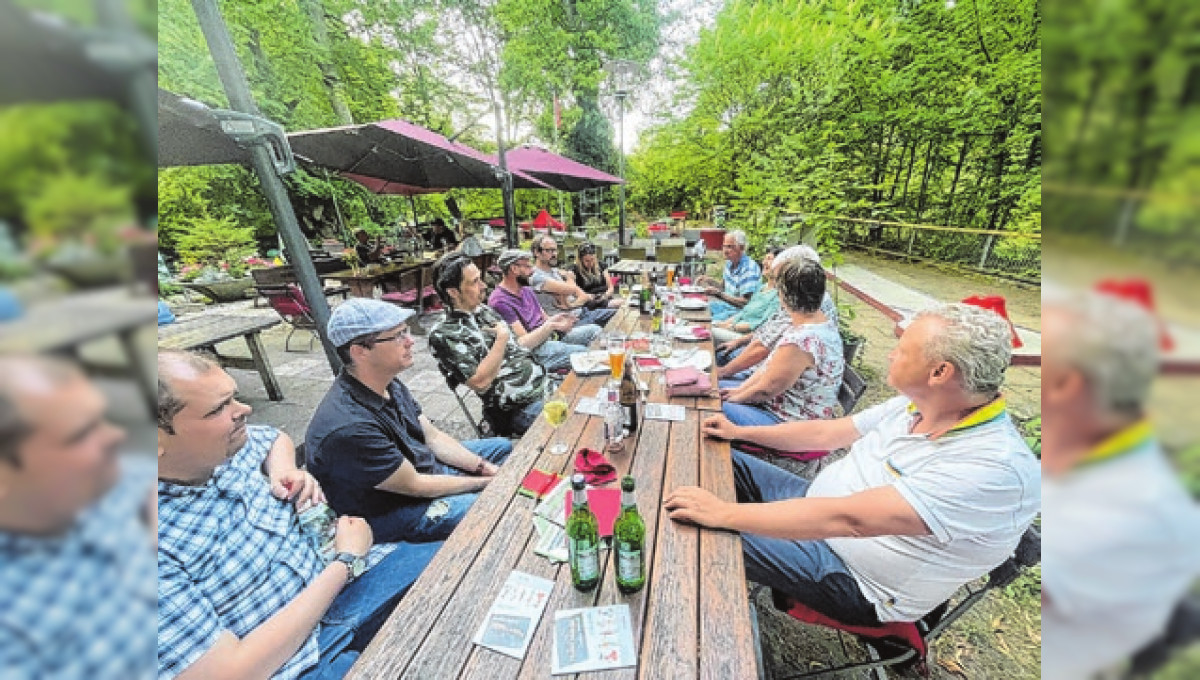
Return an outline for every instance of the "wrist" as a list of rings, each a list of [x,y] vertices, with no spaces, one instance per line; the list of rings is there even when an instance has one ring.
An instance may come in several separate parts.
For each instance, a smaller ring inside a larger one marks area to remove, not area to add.
[[[472,473],[477,476],[482,476],[485,470],[487,462],[486,459],[481,457],[478,462]]]

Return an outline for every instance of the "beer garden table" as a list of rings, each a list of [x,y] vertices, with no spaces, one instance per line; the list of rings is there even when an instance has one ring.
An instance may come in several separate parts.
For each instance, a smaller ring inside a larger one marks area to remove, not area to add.
[[[264,316],[239,316],[224,314],[207,314],[182,320],[158,328],[158,346],[162,349],[199,350],[211,352],[221,365],[258,371],[271,401],[282,401],[284,397],[259,335],[264,330],[279,324],[281,320],[278,316],[271,318]],[[216,344],[242,336],[251,355],[249,359],[220,354],[216,350]]]
[[[637,279],[644,273],[657,273],[661,274],[665,272],[667,264],[641,260],[621,260],[607,269],[610,275],[619,275],[623,281],[630,279]]]
[[[547,451],[549,442],[568,442],[571,450],[602,447],[603,418],[573,412],[579,398],[594,396],[608,376],[568,376],[560,388],[572,407],[566,422],[555,429],[540,417],[515,447],[513,453],[347,675],[348,679],[437,678],[549,678],[554,614],[558,610],[628,603],[638,666],[586,674],[586,678],[675,679],[685,678],[752,679],[758,674],[739,534],[703,529],[670,521],[662,507],[663,499],[675,488],[696,484],[729,501],[735,498],[729,443],[705,438],[699,433],[702,419],[722,408],[715,390],[709,397],[669,399],[687,409],[682,422],[643,421],[622,453],[608,456],[620,476],[629,472],[637,482],[636,501],[646,524],[647,581],[642,591],[626,597],[617,591],[610,551],[602,552],[602,580],[592,592],[582,593],[572,587],[569,567],[534,554],[537,536],[532,517],[537,502],[517,493],[524,476],[534,468],[570,475],[574,454],[556,456]],[[523,660],[518,660],[471,643],[506,578],[513,569],[555,581],[554,589]],[[648,329],[649,320],[627,306],[611,320],[607,330],[628,333]],[[667,402],[661,380],[643,372],[651,402]],[[695,343],[711,351],[711,342]]]

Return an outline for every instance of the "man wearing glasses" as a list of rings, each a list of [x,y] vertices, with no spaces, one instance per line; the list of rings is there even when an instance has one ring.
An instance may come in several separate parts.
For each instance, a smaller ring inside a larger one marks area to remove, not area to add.
[[[354,298],[340,305],[330,317],[327,334],[345,365],[314,414],[306,434],[308,468],[321,484],[332,508],[339,513],[365,517],[378,541],[436,541],[446,539],[511,452],[511,442],[501,437],[461,443],[441,431],[428,419],[398,375],[413,364],[413,342],[405,322],[414,312],[377,300]]]
[[[572,310],[578,308],[584,310],[579,317],[579,324],[603,326],[615,315],[616,310],[609,309],[592,295],[584,291],[574,279],[574,274],[557,269],[558,251],[558,243],[548,235],[535,239],[534,254],[536,261],[530,276],[530,284],[537,294],[537,298],[543,309],[548,314]],[[594,308],[596,303],[602,304],[599,308]]]

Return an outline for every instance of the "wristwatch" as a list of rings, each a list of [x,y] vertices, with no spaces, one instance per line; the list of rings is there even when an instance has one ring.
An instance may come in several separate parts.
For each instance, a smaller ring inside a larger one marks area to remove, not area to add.
[[[335,555],[334,560],[346,564],[349,572],[349,578],[348,582],[351,582],[358,578],[366,570],[366,562],[364,557],[348,552],[340,552]]]

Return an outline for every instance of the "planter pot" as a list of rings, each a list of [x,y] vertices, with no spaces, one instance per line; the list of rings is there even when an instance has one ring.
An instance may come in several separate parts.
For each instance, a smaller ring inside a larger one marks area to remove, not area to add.
[[[129,281],[131,277],[131,260],[125,252],[111,255],[97,255],[43,263],[43,268],[66,280],[75,288],[92,288],[116,285]]]
[[[200,293],[216,302],[232,302],[247,299],[254,288],[254,280],[250,277],[244,277],[240,279],[203,283],[187,282],[180,285]]]

